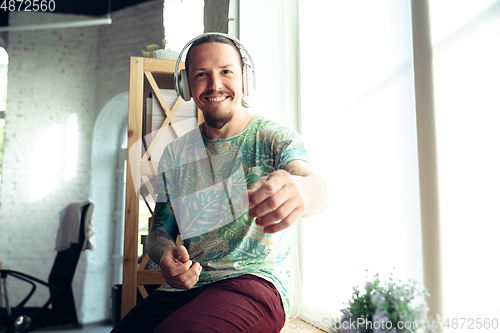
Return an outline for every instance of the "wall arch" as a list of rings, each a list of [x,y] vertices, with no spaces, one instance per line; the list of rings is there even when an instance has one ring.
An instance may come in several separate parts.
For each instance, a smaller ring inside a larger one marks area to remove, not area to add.
[[[87,258],[87,268],[85,272],[84,287],[81,318],[83,323],[104,320],[109,318],[109,302],[111,295],[113,268],[113,262],[121,260],[115,254],[115,244],[123,235],[116,235],[115,227],[123,221],[114,211],[123,211],[122,207],[116,207],[120,204],[117,196],[119,196],[118,185],[122,178],[119,177],[120,169],[123,169],[123,164],[119,165],[118,161],[122,158],[122,145],[127,128],[128,116],[128,92],[123,92],[116,95],[107,102],[100,111],[94,124],[92,139],[90,196],[95,204],[93,223],[96,235],[97,249],[89,252]]]

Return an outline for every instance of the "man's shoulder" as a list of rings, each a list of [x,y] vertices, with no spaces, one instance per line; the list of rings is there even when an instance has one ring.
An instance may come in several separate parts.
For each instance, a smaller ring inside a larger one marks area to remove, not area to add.
[[[294,128],[275,121],[260,115],[256,115],[254,122],[252,127],[256,133],[259,139],[276,140],[274,139],[291,136],[292,137],[299,136],[298,132]]]
[[[254,118],[254,123],[261,124],[259,125],[267,127],[269,126],[284,127],[289,127],[283,124],[266,117],[258,114],[256,114]]]
[[[296,131],[293,127],[285,125],[260,115],[256,115],[253,123],[253,127],[259,131],[272,132],[287,130]]]

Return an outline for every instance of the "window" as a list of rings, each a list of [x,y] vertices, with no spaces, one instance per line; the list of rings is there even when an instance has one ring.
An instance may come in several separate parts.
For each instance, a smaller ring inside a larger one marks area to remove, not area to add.
[[[477,1],[430,1],[430,12],[433,53],[435,107],[441,234],[444,318],[498,318],[500,306],[496,301],[500,296],[500,292],[495,287],[499,269],[491,261],[493,255],[500,253],[498,238],[500,231],[500,213],[498,206],[500,199],[500,101],[500,46],[498,42],[500,34],[500,1],[485,0]]]
[[[5,114],[7,98],[7,86],[8,64],[8,54],[4,48],[0,48],[0,187],[1,185],[2,169],[2,165],[4,150],[4,144],[5,122]]]
[[[5,126],[5,122],[4,111],[0,111],[0,187],[1,185],[2,170],[2,166],[4,147],[4,140]]]
[[[364,281],[365,269],[383,274],[396,267],[399,277],[423,281],[422,239],[431,235],[421,233],[420,194],[419,154],[427,152],[417,150],[417,142],[428,139],[417,135],[416,120],[420,120],[417,110],[421,96],[416,96],[414,64],[421,50],[414,48],[412,14],[412,1],[380,1],[358,0],[353,2],[339,1],[299,2],[301,79],[301,129],[312,155],[314,166],[328,181],[331,193],[329,207],[317,218],[303,220],[303,318],[317,320],[338,317],[354,287]],[[500,1],[429,1],[432,53],[429,68],[433,68],[433,75],[424,84],[433,87],[437,164],[437,179],[440,237],[437,241],[441,252],[441,289],[435,297],[442,299],[441,320],[452,325],[452,318],[497,318],[500,306],[496,301],[500,294],[495,285],[498,268],[491,261],[491,255],[500,252],[500,244],[495,240],[499,233],[500,169],[500,98],[500,45],[496,42],[500,33]]]
[[[302,316],[313,321],[321,321],[325,318],[336,319],[352,293],[352,287],[364,284],[367,268],[370,276],[379,272],[383,277],[396,267],[395,276],[423,281],[422,269],[416,123],[412,58],[410,1],[378,1],[362,0],[353,2],[345,1],[299,2],[301,79],[301,129],[316,171],[327,179],[330,191],[330,202],[326,210],[317,217],[303,220],[303,307]]]
[[[204,10],[204,0],[198,0],[184,1],[182,0],[165,0],[164,11],[164,17],[165,37],[168,41],[167,48],[180,52],[187,42],[198,35],[203,34],[204,20],[203,16]],[[182,30],[178,28],[182,26]]]

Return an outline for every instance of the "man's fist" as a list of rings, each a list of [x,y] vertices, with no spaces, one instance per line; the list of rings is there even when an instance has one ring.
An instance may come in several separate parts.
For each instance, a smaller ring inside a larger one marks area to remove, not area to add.
[[[167,249],[164,253],[159,264],[161,268],[162,274],[165,280],[172,288],[185,289],[191,289],[197,282],[202,269],[201,265],[197,262],[193,263],[189,258],[188,250],[182,245],[179,246],[173,246]]]

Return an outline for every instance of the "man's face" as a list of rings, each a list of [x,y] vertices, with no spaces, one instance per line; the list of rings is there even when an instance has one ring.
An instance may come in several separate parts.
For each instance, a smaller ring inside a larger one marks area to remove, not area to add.
[[[225,124],[231,120],[236,110],[242,108],[241,102],[242,94],[242,70],[240,62],[240,56],[232,45],[221,43],[205,43],[195,47],[190,53],[188,77],[191,94],[197,106],[203,112],[206,123],[211,127],[221,129]]]

